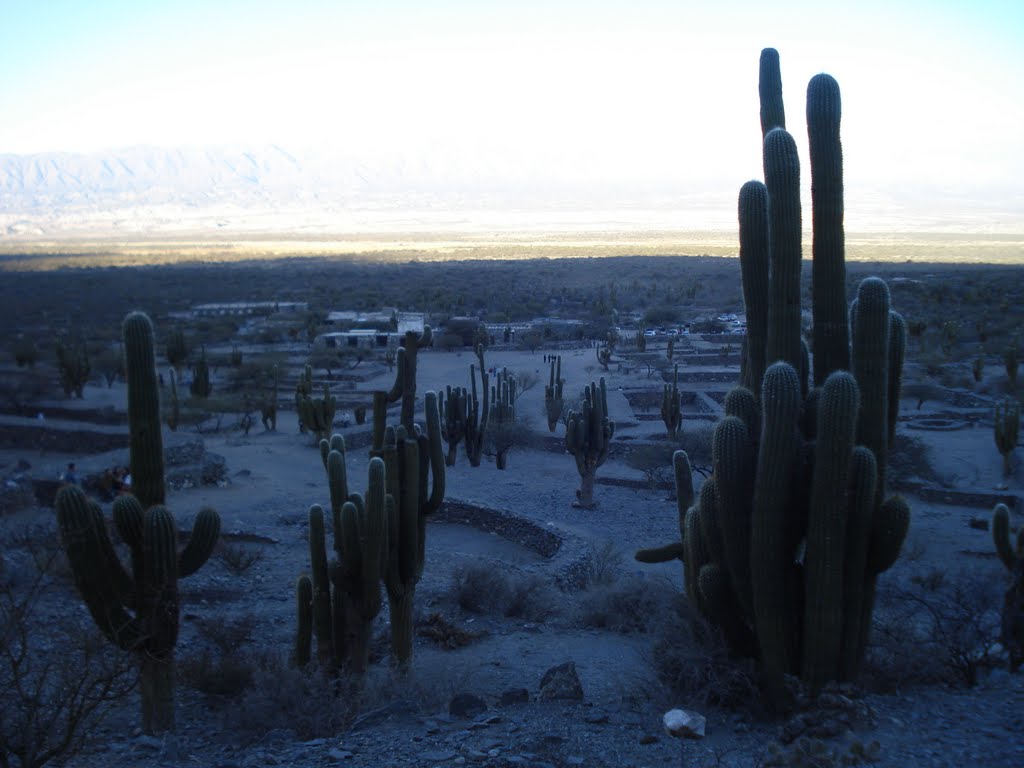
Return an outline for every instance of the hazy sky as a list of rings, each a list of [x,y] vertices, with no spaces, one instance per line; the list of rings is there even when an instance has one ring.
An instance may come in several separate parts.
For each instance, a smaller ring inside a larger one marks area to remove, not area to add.
[[[849,182],[1021,190],[1024,177],[1024,5],[1020,0],[862,0],[855,2],[692,0],[619,2],[546,0],[396,2],[391,0],[263,2],[259,0],[0,0],[0,152],[84,151],[133,145],[262,144],[325,148],[354,153],[401,152],[497,161],[522,172],[598,180],[743,179],[760,175],[757,81],[759,51],[767,45],[780,49],[789,128],[805,146],[804,95],[808,78],[821,70],[835,75],[843,91],[843,139]]]

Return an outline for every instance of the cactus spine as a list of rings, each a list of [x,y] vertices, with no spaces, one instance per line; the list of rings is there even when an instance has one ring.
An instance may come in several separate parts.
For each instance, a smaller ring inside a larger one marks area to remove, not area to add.
[[[755,643],[769,702],[779,709],[788,705],[783,676],[798,673],[815,691],[831,680],[851,680],[857,676],[870,628],[877,577],[895,562],[909,523],[909,508],[900,497],[885,497],[885,468],[888,446],[894,434],[906,332],[902,318],[890,309],[887,285],[874,277],[860,285],[855,311],[846,312],[842,221],[843,213],[838,85],[827,75],[817,75],[808,86],[808,130],[810,134],[814,214],[814,389],[808,390],[809,365],[800,330],[801,221],[798,160],[794,140],[784,129],[777,53],[768,48],[761,58],[762,129],[766,183],[748,182],[741,191],[738,205],[744,297],[747,304],[748,334],[743,388],[731,391],[713,440],[713,470],[692,513],[696,522],[684,530],[687,590],[696,606],[721,628],[735,650],[746,653]]]
[[[561,377],[561,356],[552,356],[550,362],[549,384],[545,388],[545,409],[549,431],[555,432],[563,407],[563,389],[564,381]]]
[[[608,453],[608,445],[614,433],[614,423],[607,417],[607,390],[603,376],[598,383],[592,383],[584,389],[581,411],[569,411],[566,429],[566,447],[575,459],[578,471],[581,477],[581,485],[576,494],[578,500],[573,505],[588,509],[594,507],[593,490],[596,471],[606,460]]]
[[[122,649],[135,651],[140,658],[143,728],[148,734],[174,730],[174,656],[179,620],[178,580],[194,573],[209,559],[220,533],[220,518],[214,510],[205,507],[198,512],[189,541],[181,553],[177,553],[177,530],[172,515],[163,505],[163,463],[152,325],[146,315],[132,312],[124,322],[131,444],[131,467],[134,496],[126,495],[116,499],[113,510],[114,525],[131,552],[131,574],[124,569],[111,544],[101,509],[76,486],[64,486],[58,493],[55,505],[62,538],[78,590],[101,632]]]
[[[1007,478],[1011,473],[1011,458],[1019,440],[1020,404],[1012,399],[1006,399],[996,405],[994,421],[994,436],[996,445],[1003,458],[1003,473]]]
[[[661,416],[670,438],[674,438],[678,433],[682,423],[681,402],[681,396],[678,386],[678,364],[674,364],[673,377],[671,386],[667,384],[664,387],[661,409]]]

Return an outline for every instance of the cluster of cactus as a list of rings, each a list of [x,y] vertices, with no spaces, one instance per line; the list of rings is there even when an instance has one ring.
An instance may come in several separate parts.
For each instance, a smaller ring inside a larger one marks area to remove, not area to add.
[[[298,426],[301,434],[305,434],[307,429],[301,418],[301,402],[303,398],[312,396],[313,386],[312,365],[306,364],[300,373],[295,388],[295,399],[296,411],[298,415]]]
[[[71,338],[66,335],[62,335],[56,341],[56,353],[58,373],[61,386],[66,396],[82,399],[84,387],[88,381],[91,370],[91,366],[86,344],[80,337]]]
[[[566,435],[566,447],[573,456],[581,479],[581,485],[576,494],[577,500],[573,505],[588,509],[594,507],[593,491],[597,468],[604,464],[608,454],[608,447],[614,433],[614,423],[608,418],[606,384],[603,376],[598,383],[592,383],[584,389],[579,411],[571,410],[567,416]]]
[[[180,369],[185,363],[187,359],[189,350],[183,330],[180,328],[175,328],[168,336],[165,348],[165,357],[169,364],[176,369]]]
[[[122,567],[107,532],[107,525],[100,506],[87,498],[78,486],[66,485],[58,493],[55,506],[62,539],[77,588],[98,627],[112,643],[139,655],[143,730],[151,734],[174,730],[174,654],[179,625],[178,579],[194,574],[209,558],[220,534],[220,518],[214,510],[204,507],[196,516],[191,536],[180,555],[177,550],[178,532],[171,512],[164,506],[165,488],[159,399],[152,326],[147,315],[133,312],[125,319],[123,329],[126,357],[130,443],[130,469],[133,481],[132,495],[121,495],[112,507],[115,526],[131,554],[131,572]]]
[[[443,393],[438,394],[441,434],[448,447],[445,462],[447,466],[454,466],[456,460],[458,444],[465,438],[469,413],[468,403],[469,399],[469,392],[463,387],[453,387],[448,385]]]
[[[192,368],[192,380],[190,386],[190,392],[193,397],[200,399],[205,399],[209,397],[212,392],[212,385],[210,379],[210,371],[204,348],[201,351],[199,359]]]
[[[303,396],[297,400],[299,419],[304,429],[312,432],[317,442],[326,438],[332,428],[337,406],[336,396],[331,395],[329,384],[324,382],[322,397]]]
[[[646,338],[644,334],[643,329],[637,329],[635,336],[635,346],[639,352],[646,352]]]
[[[395,513],[393,499],[386,491],[384,461],[379,458],[371,459],[368,470],[368,487],[365,497],[348,491],[345,446],[342,436],[335,435],[320,442],[321,454],[328,479],[336,558],[329,564],[327,559],[324,510],[319,504],[309,509],[309,538],[312,576],[302,575],[297,584],[298,626],[294,658],[298,666],[306,666],[311,658],[312,637],[316,638],[317,658],[321,669],[344,669],[357,674],[364,672],[368,664],[372,625],[382,606],[380,585],[388,548],[388,526]]]
[[[671,385],[665,383],[661,407],[661,417],[666,427],[669,438],[673,438],[677,435],[682,423],[681,396],[678,386],[678,364],[674,364],[673,376]]]
[[[1019,438],[1020,412],[1020,403],[1011,398],[1007,398],[996,405],[994,417],[994,436],[996,445],[1003,458],[1003,472],[1005,477],[1009,477],[1011,473],[1011,459]]]
[[[390,391],[373,392],[373,439],[370,455],[383,461],[387,495],[393,499],[393,514],[389,515],[383,576],[388,595],[390,613],[392,653],[400,667],[407,665],[412,655],[413,637],[413,603],[415,588],[422,574],[424,564],[426,518],[440,508],[445,493],[445,465],[438,397],[434,392],[427,392],[424,398],[425,433],[412,421],[411,404],[408,424],[387,425],[387,405],[401,397],[403,406],[402,417],[406,419],[405,405],[416,397],[415,356],[418,341],[429,340],[430,329],[426,328],[423,337],[407,333],[405,346],[398,350],[396,382]]]
[[[600,365],[607,371],[612,360],[612,347],[609,345],[603,345],[596,348],[596,356]]]
[[[517,397],[517,379],[504,367],[496,376],[495,382],[491,387],[488,419],[490,444],[495,454],[495,462],[497,469],[503,470],[507,468],[508,453],[512,446],[512,429],[515,423],[515,401]]]
[[[261,419],[265,429],[269,431],[276,431],[276,423],[279,393],[279,370],[277,364],[273,368],[273,387],[272,392],[269,397],[265,397],[261,407]]]
[[[701,489],[698,504],[682,512],[689,478],[679,479],[681,541],[674,546],[637,555],[683,556],[688,593],[697,607],[720,628],[735,650],[759,656],[769,702],[786,707],[785,674],[798,674],[815,691],[829,681],[856,678],[870,631],[876,580],[897,559],[911,516],[904,499],[884,496],[887,451],[895,430],[906,332],[901,316],[890,310],[888,287],[876,277],[864,280],[848,313],[846,305],[839,88],[829,75],[816,75],[808,85],[807,116],[811,162],[813,217],[813,386],[806,345],[801,337],[801,223],[798,157],[793,139],[785,130],[777,52],[766,48],[761,57],[761,97],[765,182],[747,182],[739,196],[741,266],[749,336],[742,385],[729,393],[713,439],[713,473]],[[677,454],[677,476],[688,474],[685,457]]]
[[[1024,526],[1019,527],[1015,537],[1011,537],[1009,509],[1003,504],[998,504],[993,511],[992,529],[995,548],[999,559],[1011,574],[1011,584],[1005,595],[1002,613],[1001,642],[1009,655],[1010,667],[1014,671],[1024,664]]]
[[[549,384],[544,388],[545,408],[549,432],[555,432],[557,425],[562,413],[564,401],[563,396],[563,389],[564,381],[561,377],[561,356],[552,356],[550,360],[550,367]]]
[[[667,354],[667,358],[670,362],[673,358],[675,349],[675,339],[670,338],[667,343],[666,354]]]
[[[488,420],[490,416],[489,381],[484,362],[484,351],[482,346],[476,346],[475,351],[480,365],[482,401],[478,398],[476,378],[476,365],[470,365],[470,389],[446,387],[445,393],[438,393],[439,408],[442,438],[449,444],[445,462],[447,466],[454,466],[458,443],[464,441],[466,454],[471,466],[478,467],[484,454],[485,438]]]

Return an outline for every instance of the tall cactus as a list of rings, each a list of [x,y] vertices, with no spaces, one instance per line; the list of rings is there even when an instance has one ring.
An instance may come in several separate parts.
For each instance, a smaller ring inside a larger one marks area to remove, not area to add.
[[[997,404],[994,417],[994,436],[996,445],[1003,458],[1003,472],[1005,477],[1009,477],[1011,473],[1011,458],[1019,440],[1020,404],[1016,401],[1008,398]]]
[[[545,388],[545,409],[549,431],[555,432],[564,405],[563,392],[564,381],[561,377],[561,356],[551,356],[550,365],[549,383]]]
[[[495,384],[491,386],[490,411],[488,418],[489,430],[489,443],[495,453],[495,464],[497,469],[503,470],[507,468],[508,453],[513,445],[513,431],[516,418],[515,409],[515,402],[517,395],[517,380],[504,368],[496,375]]]
[[[1003,504],[998,504],[993,511],[992,529],[996,553],[1011,575],[1011,583],[1005,595],[1002,611],[1001,632],[1001,641],[1009,656],[1011,670],[1016,671],[1024,662],[1024,526],[1019,527],[1015,537],[1011,537],[1009,509]]]
[[[678,364],[674,365],[672,385],[665,384],[663,394],[661,406],[661,416],[669,437],[673,438],[677,435],[682,423],[681,396],[678,386]]]
[[[749,653],[755,644],[769,701],[776,707],[786,707],[785,674],[799,674],[814,691],[829,681],[856,678],[869,634],[877,577],[894,563],[909,525],[909,508],[900,497],[885,497],[885,464],[895,427],[906,333],[902,318],[890,309],[887,284],[873,277],[861,283],[854,311],[846,312],[842,222],[843,210],[838,87],[830,76],[818,75],[810,82],[807,101],[814,211],[814,389],[809,389],[809,366],[800,328],[801,221],[798,159],[793,139],[784,129],[777,53],[767,48],[761,59],[762,128],[766,184],[747,182],[739,196],[742,284],[749,321],[743,384],[726,398],[726,418],[715,428],[712,472],[682,534],[687,590],[696,606],[718,625],[736,650]]]
[[[384,578],[389,604],[392,654],[399,666],[406,667],[412,657],[414,593],[424,568],[426,523],[428,517],[440,508],[445,493],[445,469],[437,397],[434,392],[427,392],[424,399],[426,434],[421,433],[417,427],[411,434],[402,426],[386,428],[383,444],[373,452],[382,458],[386,467],[388,493],[394,498],[394,514],[389,517]]]
[[[146,315],[132,312],[124,321],[133,494],[119,497],[112,508],[115,526],[131,553],[131,573],[122,566],[107,533],[107,526],[99,505],[87,499],[78,486],[64,486],[57,495],[55,506],[62,539],[78,590],[101,632],[122,649],[135,651],[140,659],[143,731],[153,734],[174,730],[174,649],[177,641],[179,621],[178,579],[194,574],[209,558],[220,534],[220,518],[214,510],[205,507],[197,514],[189,542],[179,554],[177,550],[178,533],[172,515],[163,505],[164,496],[162,448],[152,326]]]
[[[471,364],[470,369],[470,389],[468,396],[466,411],[465,444],[466,455],[472,467],[480,466],[483,455],[490,409],[489,402],[489,377],[481,361],[480,374],[482,399],[478,398],[476,381],[475,366]]]
[[[432,331],[430,326],[425,326],[421,335],[413,331],[407,331],[397,352],[397,365],[396,378],[387,398],[389,403],[401,401],[400,424],[411,432],[414,425],[416,390],[417,358],[419,350],[428,347],[432,344]]]
[[[577,500],[573,505],[588,509],[595,507],[593,491],[597,468],[604,464],[608,454],[608,447],[614,432],[614,423],[607,417],[607,390],[603,376],[598,383],[592,383],[584,389],[580,411],[569,411],[566,428],[566,447],[574,457],[582,483],[576,494]]]

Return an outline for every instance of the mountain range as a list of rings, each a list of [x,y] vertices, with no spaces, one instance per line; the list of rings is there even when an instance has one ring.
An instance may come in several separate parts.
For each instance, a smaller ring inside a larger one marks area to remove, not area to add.
[[[580,177],[581,164],[559,164],[559,158],[526,158],[501,152],[475,156],[452,149],[419,154],[316,153],[271,145],[258,147],[133,148],[91,153],[0,154],[0,241],[78,236],[123,237],[211,232],[328,234],[335,232],[484,229],[566,229],[599,230],[688,229],[729,231],[735,229],[735,191],[741,184],[696,178],[654,179]],[[1019,192],[994,207],[965,193],[936,190],[859,189],[853,206],[847,189],[847,215],[871,229],[983,231],[1017,231],[1024,205]]]

